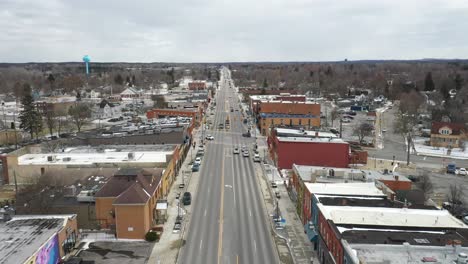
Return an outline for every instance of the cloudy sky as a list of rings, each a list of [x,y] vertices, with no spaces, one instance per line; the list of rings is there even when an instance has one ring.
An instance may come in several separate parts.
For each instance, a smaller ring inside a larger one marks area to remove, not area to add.
[[[0,62],[11,62],[80,61],[83,55],[89,54],[93,61],[167,62],[277,61],[308,61],[374,59],[464,58],[468,58],[468,0],[164,0],[0,0]]]

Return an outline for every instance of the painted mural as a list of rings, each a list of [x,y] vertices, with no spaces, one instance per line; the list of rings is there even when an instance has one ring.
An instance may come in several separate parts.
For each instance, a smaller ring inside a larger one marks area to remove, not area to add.
[[[60,252],[59,247],[58,236],[56,235],[53,237],[44,245],[41,248],[35,255],[31,257],[27,264],[55,264],[59,263],[60,257]]]

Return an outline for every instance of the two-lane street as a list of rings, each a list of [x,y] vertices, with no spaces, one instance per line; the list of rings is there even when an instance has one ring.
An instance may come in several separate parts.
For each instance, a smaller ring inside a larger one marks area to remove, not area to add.
[[[216,110],[212,130],[205,132],[214,136],[215,141],[206,141],[206,151],[199,174],[200,182],[197,192],[192,194],[193,198],[191,215],[186,233],[186,242],[181,252],[178,263],[279,263],[278,256],[274,243],[269,222],[265,210],[258,185],[258,179],[254,172],[254,164],[253,159],[255,138],[243,138],[241,134],[247,130],[242,121],[242,116],[234,89],[230,86],[231,82],[229,70],[223,68],[221,74],[220,88],[217,92],[216,99]],[[249,157],[233,153],[234,147],[241,147],[243,144],[249,149]],[[223,124],[229,115],[230,129],[218,129],[218,124]]]

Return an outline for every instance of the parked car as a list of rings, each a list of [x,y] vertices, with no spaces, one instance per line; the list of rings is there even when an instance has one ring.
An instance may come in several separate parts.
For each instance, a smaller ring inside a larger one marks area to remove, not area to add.
[[[191,203],[191,193],[189,192],[185,192],[182,199],[183,205],[190,205]]]
[[[258,154],[254,154],[253,161],[256,162],[260,162],[261,160],[260,155]]]
[[[214,137],[211,135],[207,135],[206,138],[208,140],[214,140]]]
[[[455,173],[455,174],[464,176],[468,175],[468,171],[464,168],[460,168],[456,170]]]
[[[348,115],[356,116],[357,115],[356,111],[346,111],[348,112],[344,112]]]
[[[198,164],[193,164],[192,167],[192,172],[196,172],[199,171],[200,165]]]
[[[196,157],[195,162],[194,160],[194,164],[199,165],[201,164],[201,157]]]
[[[251,137],[250,131],[248,131],[244,133],[241,135],[244,137]]]
[[[350,119],[344,118],[340,120],[342,121],[340,122],[345,123],[349,123],[352,121]]]

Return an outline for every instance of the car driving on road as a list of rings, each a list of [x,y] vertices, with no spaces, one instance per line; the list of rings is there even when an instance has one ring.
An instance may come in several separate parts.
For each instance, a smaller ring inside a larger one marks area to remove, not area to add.
[[[208,140],[214,140],[214,137],[211,135],[207,135],[206,138]]]
[[[242,157],[249,157],[249,155],[250,155],[248,150],[244,150],[246,151],[243,151],[242,155],[244,156]]]
[[[237,147],[236,146],[233,150],[233,153],[236,154],[240,154],[239,148]]]

